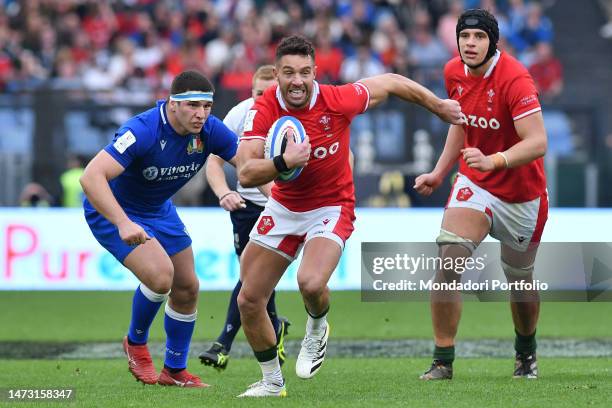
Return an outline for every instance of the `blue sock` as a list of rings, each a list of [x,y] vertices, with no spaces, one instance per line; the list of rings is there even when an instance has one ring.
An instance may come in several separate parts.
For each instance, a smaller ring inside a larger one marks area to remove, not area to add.
[[[273,291],[266,307],[267,311],[268,314],[270,318],[276,334],[277,334],[278,337],[280,323],[278,319],[276,308],[275,299],[275,291]]]
[[[228,307],[225,323],[221,333],[217,339],[217,342],[221,343],[229,353],[235,337],[237,334],[241,326],[241,321],[239,309],[237,303],[237,298],[242,286],[241,281],[238,281],[232,293]]]
[[[167,337],[166,346],[166,350],[164,366],[173,369],[182,369],[186,368],[190,343],[194,329],[197,312],[187,315],[179,313],[170,308],[169,304],[166,302],[165,311],[165,317],[164,324]]]
[[[168,294],[158,294],[152,291],[141,283],[134,293],[132,308],[132,315],[128,335],[128,340],[133,344],[143,344],[147,343],[149,331],[151,325],[161,305],[166,298]]]

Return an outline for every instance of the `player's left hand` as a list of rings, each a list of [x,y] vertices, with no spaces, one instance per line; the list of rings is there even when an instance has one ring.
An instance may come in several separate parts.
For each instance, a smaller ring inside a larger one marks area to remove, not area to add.
[[[470,168],[473,168],[482,172],[486,172],[494,170],[495,166],[493,161],[490,157],[485,155],[477,148],[472,147],[468,147],[461,150],[462,156],[463,154],[463,159]]]
[[[238,192],[234,191],[228,193],[221,198],[219,202],[220,206],[227,211],[234,211],[239,209],[246,208],[245,202]]]

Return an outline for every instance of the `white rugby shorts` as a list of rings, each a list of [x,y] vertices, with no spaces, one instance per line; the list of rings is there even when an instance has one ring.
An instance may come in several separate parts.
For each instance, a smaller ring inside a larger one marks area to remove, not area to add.
[[[539,243],[548,215],[548,197],[546,192],[536,199],[521,203],[509,203],[503,201],[477,185],[464,175],[458,174],[450,195],[446,208],[471,208],[485,213],[491,226],[489,234],[494,238],[518,251],[525,252],[531,244]]]
[[[354,229],[353,223],[355,219],[354,211],[352,208],[339,205],[335,206],[328,206],[304,212],[297,212],[291,211],[272,198],[270,198],[249,236],[252,241],[277,253],[291,261],[296,258],[306,242],[315,237],[325,237],[337,243],[343,251],[345,241],[349,238]]]

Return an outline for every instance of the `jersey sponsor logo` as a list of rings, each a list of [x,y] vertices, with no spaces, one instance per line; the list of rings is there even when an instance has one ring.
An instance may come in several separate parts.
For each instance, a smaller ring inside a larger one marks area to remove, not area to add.
[[[122,135],[118,138],[117,139],[113,145],[116,150],[121,154],[123,154],[127,149],[130,146],[136,142],[136,138],[134,134],[129,130]]]
[[[312,153],[315,158],[319,159],[323,159],[329,155],[333,155],[338,151],[340,142],[336,141],[328,147],[328,148],[324,146],[320,146],[314,149],[313,153]]]
[[[265,215],[267,216],[262,216],[258,224],[257,229],[258,233],[262,235],[266,235],[275,225],[275,224],[272,217]]]
[[[467,201],[473,196],[473,192],[470,187],[464,187],[460,189],[459,189],[455,198],[459,201]]]
[[[257,111],[255,110],[249,110],[246,115],[244,121],[244,123],[243,132],[253,131],[253,126],[255,115],[256,117]]]
[[[153,181],[153,180],[162,181],[175,180],[181,178],[190,178],[194,176],[200,168],[200,164],[193,162],[191,164],[176,166],[159,168],[155,166],[149,166],[142,171],[143,176],[146,180]]]
[[[160,146],[162,151],[164,150],[167,143],[167,141],[165,140],[160,140]]]
[[[187,154],[190,155],[194,153],[203,153],[204,149],[204,144],[201,139],[199,135],[193,135],[191,142],[188,144],[187,149]]]
[[[457,91],[460,97],[462,94],[464,89],[463,87],[459,85],[457,88]]]
[[[145,168],[142,173],[144,178],[149,181],[153,180],[157,177],[159,173],[159,169],[158,168],[154,166],[150,166],[150,167]]]
[[[500,129],[500,122],[495,118],[488,119],[474,115],[467,115],[463,114],[463,120],[465,124],[472,127],[485,129],[489,128],[495,130]]]

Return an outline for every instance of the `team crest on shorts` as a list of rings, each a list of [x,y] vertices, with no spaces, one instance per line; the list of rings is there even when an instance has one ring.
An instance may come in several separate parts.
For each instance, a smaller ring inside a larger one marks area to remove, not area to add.
[[[191,135],[193,136],[191,142],[188,144],[187,149],[187,154],[190,155],[194,153],[203,153],[204,149],[204,144],[202,140],[199,135]]]
[[[275,224],[271,216],[262,216],[258,224],[257,229],[258,233],[262,235],[266,235],[275,225]]]
[[[455,198],[459,201],[466,201],[470,199],[473,195],[473,192],[470,187],[464,187],[460,189],[459,189]]]

